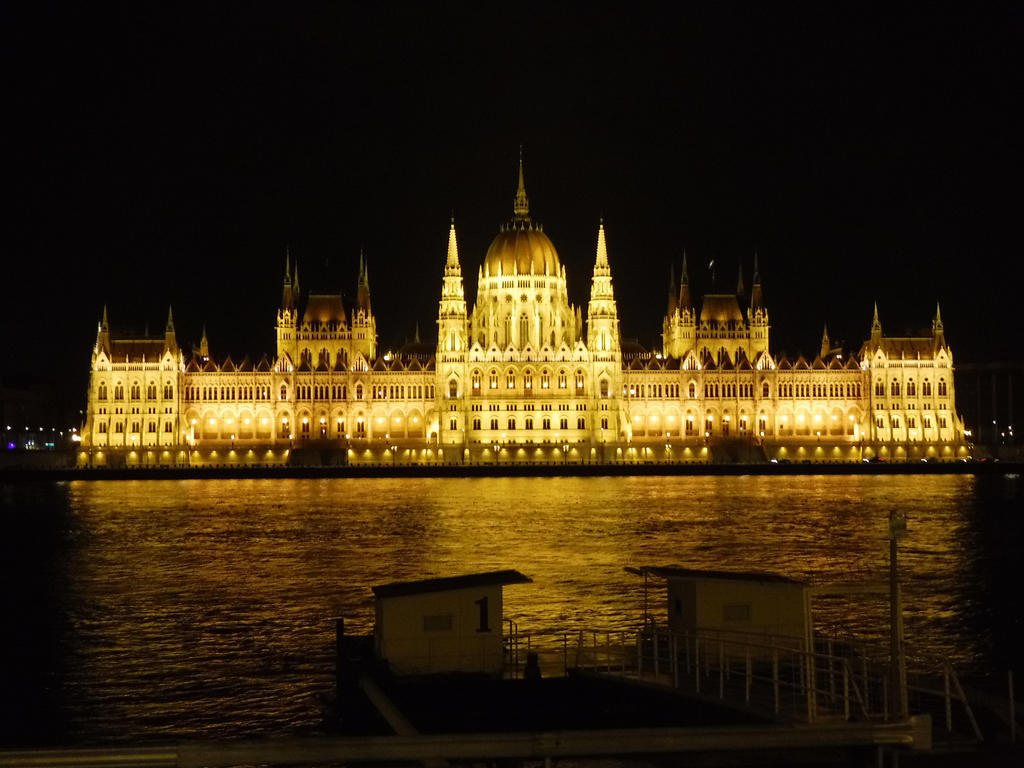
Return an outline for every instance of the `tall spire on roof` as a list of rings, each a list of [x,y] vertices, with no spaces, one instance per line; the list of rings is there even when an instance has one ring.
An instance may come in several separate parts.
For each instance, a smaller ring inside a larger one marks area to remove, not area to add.
[[[358,307],[367,314],[371,314],[370,292],[368,276],[368,267],[362,251],[360,249],[360,272],[358,280],[357,299]]]
[[[446,265],[446,273],[453,268],[458,269],[461,275],[461,268],[458,251],[454,218],[452,214],[450,226]]]
[[[874,302],[873,319],[871,329],[871,339],[874,341],[880,341],[882,336],[882,328],[879,317],[877,301]]]
[[[823,330],[823,334],[821,343],[820,356],[823,360],[828,355],[831,350],[831,342],[828,333],[826,324]]]
[[[609,360],[618,360],[617,364],[621,365],[617,309],[613,291],[611,271],[607,253],[606,237],[602,218],[599,222],[596,251],[595,265],[593,273],[587,323],[587,345],[598,358]],[[582,313],[578,317],[578,327],[582,329]]]
[[[684,247],[683,253],[682,272],[681,271],[679,294],[679,304],[680,310],[686,310],[694,308],[690,291],[688,270],[687,255]]]
[[[763,309],[764,304],[759,267],[758,251],[755,248],[753,266],[752,287],[750,305],[751,309]]]
[[[944,329],[939,303],[937,302],[936,307],[936,311],[932,326],[933,337],[938,344],[942,346],[945,346]]]
[[[110,351],[110,337],[107,307],[108,306],[104,305],[101,320],[98,324],[96,341],[94,349],[94,355],[101,351],[106,351],[109,357]]]
[[[525,187],[522,144],[520,145],[519,152],[518,187],[514,202],[514,221],[529,221],[529,203]]]
[[[293,309],[295,305],[295,292],[293,284],[290,255],[290,249],[286,244],[286,261],[284,270],[281,308],[289,310]]]
[[[606,268],[610,276],[610,266],[608,261],[603,217],[599,220],[599,227],[597,245],[595,267],[595,275],[598,268]]]
[[[178,347],[177,343],[173,317],[172,307],[169,305],[167,321],[165,329],[165,348],[173,352],[177,352]]]
[[[199,350],[199,355],[205,363],[209,358],[209,347],[205,325],[202,326],[202,333]]]

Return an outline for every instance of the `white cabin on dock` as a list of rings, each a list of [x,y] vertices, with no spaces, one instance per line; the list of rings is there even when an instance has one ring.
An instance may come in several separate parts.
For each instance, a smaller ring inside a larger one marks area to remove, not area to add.
[[[690,569],[674,566],[630,569],[640,575],[652,575],[666,580],[668,626],[670,630],[679,634],[692,634],[698,631],[704,634],[732,635],[736,638],[758,636],[778,642],[788,641],[809,642],[811,635],[810,591],[808,584],[776,574],[755,572],[738,572]]]
[[[504,667],[502,633],[503,585],[528,583],[532,580],[514,569],[452,577],[392,583],[374,587],[376,620],[374,633],[376,657],[387,661],[393,673],[401,675],[431,674],[461,672],[500,675]]]

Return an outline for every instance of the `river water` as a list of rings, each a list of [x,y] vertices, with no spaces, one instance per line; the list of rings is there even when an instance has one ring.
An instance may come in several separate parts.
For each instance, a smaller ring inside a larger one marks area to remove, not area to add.
[[[909,529],[900,549],[908,644],[917,655],[951,658],[962,670],[1000,670],[1024,661],[1024,605],[1016,582],[1024,546],[1020,478],[955,476],[545,478],[101,481],[0,485],[1,549],[4,605],[1,743],[5,745],[63,744],[291,735],[321,732],[333,686],[333,618],[344,616],[349,632],[371,632],[373,584],[515,567],[534,581],[505,589],[505,612],[524,632],[630,628],[641,619],[643,585],[625,566],[677,564],[693,568],[770,571],[816,583],[885,581],[888,561],[887,522],[890,510],[906,512]],[[874,597],[814,604],[818,630],[871,638],[884,632],[888,606]],[[652,604],[660,610],[661,592],[651,591]]]

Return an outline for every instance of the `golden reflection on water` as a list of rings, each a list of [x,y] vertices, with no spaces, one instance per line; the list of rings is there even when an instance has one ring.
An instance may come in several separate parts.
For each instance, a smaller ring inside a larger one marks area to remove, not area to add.
[[[623,571],[625,566],[672,563],[694,568],[770,571],[816,583],[885,580],[887,573],[887,518],[891,509],[907,513],[909,531],[901,546],[908,640],[919,651],[971,662],[985,644],[963,620],[958,602],[970,570],[963,523],[976,481],[969,476],[697,477],[263,480],[77,482],[69,485],[70,545],[63,602],[72,630],[64,691],[76,730],[99,738],[132,734],[166,738],[179,735],[236,736],[318,730],[333,683],[333,617],[345,617],[349,632],[371,632],[373,584],[513,567],[532,577],[535,583],[505,589],[505,611],[524,631],[628,628],[639,622],[642,608],[641,582]],[[860,597],[846,604],[819,601],[816,621],[823,629],[879,634],[887,621],[886,603]]]

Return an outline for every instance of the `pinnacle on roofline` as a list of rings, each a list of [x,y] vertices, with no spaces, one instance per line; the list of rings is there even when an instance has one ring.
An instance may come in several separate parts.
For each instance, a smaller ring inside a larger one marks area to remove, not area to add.
[[[519,158],[518,181],[518,187],[514,202],[514,221],[529,221],[529,203],[525,188],[522,145],[520,145]]]

